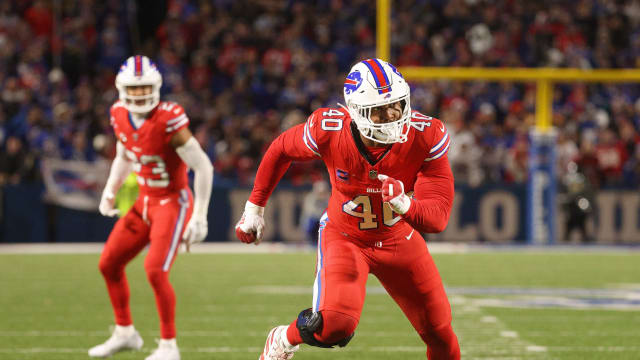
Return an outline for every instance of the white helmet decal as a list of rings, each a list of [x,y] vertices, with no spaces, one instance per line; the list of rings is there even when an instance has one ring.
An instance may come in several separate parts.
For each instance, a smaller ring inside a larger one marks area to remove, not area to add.
[[[162,84],[162,77],[156,66],[148,57],[140,55],[135,55],[127,59],[121,66],[118,74],[116,78],[115,84],[118,90],[120,99],[127,110],[133,113],[146,113],[154,109],[160,101],[160,88]],[[134,96],[127,93],[127,87],[132,86],[143,86],[148,85],[152,86],[152,90],[151,94]],[[137,105],[136,102],[143,100],[144,104]]]
[[[387,143],[406,142],[409,129],[409,123],[411,115],[410,102],[410,89],[407,83],[398,70],[393,65],[376,58],[361,61],[354,65],[345,79],[344,88],[344,94],[347,110],[363,137],[381,143]],[[394,103],[399,101],[403,102],[402,118],[392,122],[376,124],[370,118],[372,109],[384,105]]]

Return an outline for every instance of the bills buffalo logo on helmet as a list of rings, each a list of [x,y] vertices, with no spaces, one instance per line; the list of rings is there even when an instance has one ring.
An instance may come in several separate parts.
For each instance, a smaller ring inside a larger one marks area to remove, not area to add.
[[[350,94],[358,89],[362,83],[362,77],[360,72],[358,71],[354,71],[347,75],[347,76],[344,83],[345,94]]]

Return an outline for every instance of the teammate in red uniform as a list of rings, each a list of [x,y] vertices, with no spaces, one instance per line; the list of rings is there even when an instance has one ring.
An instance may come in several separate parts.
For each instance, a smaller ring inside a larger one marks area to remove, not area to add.
[[[175,316],[175,295],[169,280],[168,273],[174,261],[181,238],[188,246],[203,240],[207,233],[207,214],[213,178],[213,168],[210,161],[188,129],[189,119],[180,105],[169,102],[160,102],[161,76],[154,63],[144,56],[137,55],[125,60],[115,80],[120,99],[111,107],[111,124],[118,139],[117,150],[99,207],[100,213],[106,216],[118,216],[118,210],[114,209],[114,197],[122,183],[132,170],[136,173],[140,190],[138,199],[126,215],[117,221],[104,247],[99,264],[99,268],[105,280],[115,315],[116,326],[112,336],[104,343],[89,349],[90,357],[107,357],[121,350],[142,348],[143,340],[134,328],[129,307],[129,289],[124,268],[148,243],[149,249],[144,265],[148,279],[154,291],[160,320],[161,338],[158,347],[146,360],[180,360],[180,354],[176,343]],[[195,197],[191,193],[188,183],[187,166],[194,171],[194,183]]]
[[[460,348],[451,324],[451,309],[439,275],[420,232],[436,233],[443,231],[447,224],[454,196],[453,178],[447,156],[450,139],[442,121],[411,110],[409,86],[394,66],[378,59],[367,59],[354,65],[344,83],[345,107],[318,109],[302,124],[285,131],[269,147],[259,167],[253,190],[246,204],[243,216],[236,226],[236,236],[245,243],[260,243],[264,228],[263,211],[270,194],[292,161],[320,159],[326,164],[332,185],[332,194],[319,230],[316,274],[312,307],[302,311],[290,325],[277,326],[270,331],[260,360],[290,359],[301,343],[321,347],[345,346],[353,336],[362,311],[368,273],[374,274],[401,308],[427,346],[427,359],[460,359]]]

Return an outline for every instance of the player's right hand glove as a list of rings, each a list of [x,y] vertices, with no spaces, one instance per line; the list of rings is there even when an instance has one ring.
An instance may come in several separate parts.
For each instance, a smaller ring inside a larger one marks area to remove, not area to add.
[[[101,200],[99,206],[99,212],[104,216],[112,217],[120,215],[120,211],[114,207],[115,199],[115,195],[108,191],[104,191],[102,195]]]
[[[382,183],[381,190],[382,197],[384,202],[388,202],[392,210],[400,215],[404,215],[409,209],[411,205],[411,199],[404,193],[404,185],[401,181],[379,173],[378,178]]]
[[[254,243],[257,245],[261,242],[265,225],[263,216],[264,214],[264,207],[259,206],[247,201],[246,203],[244,212],[241,218],[235,227],[236,235],[238,239],[244,243]]]

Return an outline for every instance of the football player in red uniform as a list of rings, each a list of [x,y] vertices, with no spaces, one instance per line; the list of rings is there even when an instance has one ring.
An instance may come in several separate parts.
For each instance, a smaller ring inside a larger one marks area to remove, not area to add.
[[[117,221],[104,247],[99,263],[99,268],[105,280],[115,316],[115,330],[107,341],[90,349],[88,354],[92,357],[106,357],[124,349],[141,349],[143,340],[134,328],[129,307],[129,289],[124,268],[145,246],[150,245],[143,265],[154,292],[160,320],[161,338],[158,347],[146,360],[180,360],[180,354],[176,344],[175,315],[175,293],[170,283],[168,273],[175,259],[181,239],[189,246],[205,239],[208,230],[207,215],[213,178],[213,166],[188,128],[189,120],[182,107],[175,103],[160,101],[161,75],[152,61],[143,55],[129,57],[122,65],[115,81],[120,98],[111,108],[111,124],[118,139],[117,150],[99,207],[100,213],[106,216],[118,216],[118,210],[114,208],[114,197],[122,183],[131,171],[135,172],[139,186],[139,196],[132,208]],[[187,166],[194,171],[194,197],[188,185]]]
[[[263,235],[264,224],[263,215],[268,198],[292,161],[320,159],[326,164],[333,189],[328,208],[321,221],[318,237],[317,262],[312,307],[303,311],[288,325],[277,326],[269,332],[260,360],[290,359],[302,343],[319,347],[345,346],[353,336],[362,311],[368,274],[373,273],[400,307],[427,346],[427,359],[460,359],[459,343],[451,325],[451,309],[439,274],[420,233],[439,233],[446,227],[452,206],[454,194],[453,178],[447,156],[450,139],[442,121],[411,110],[410,104],[410,88],[396,68],[380,59],[368,59],[353,65],[344,83],[345,107],[317,109],[304,123],[285,131],[269,147],[259,167],[253,190],[248,200],[242,217],[236,226],[236,236],[245,243],[259,243]]]

